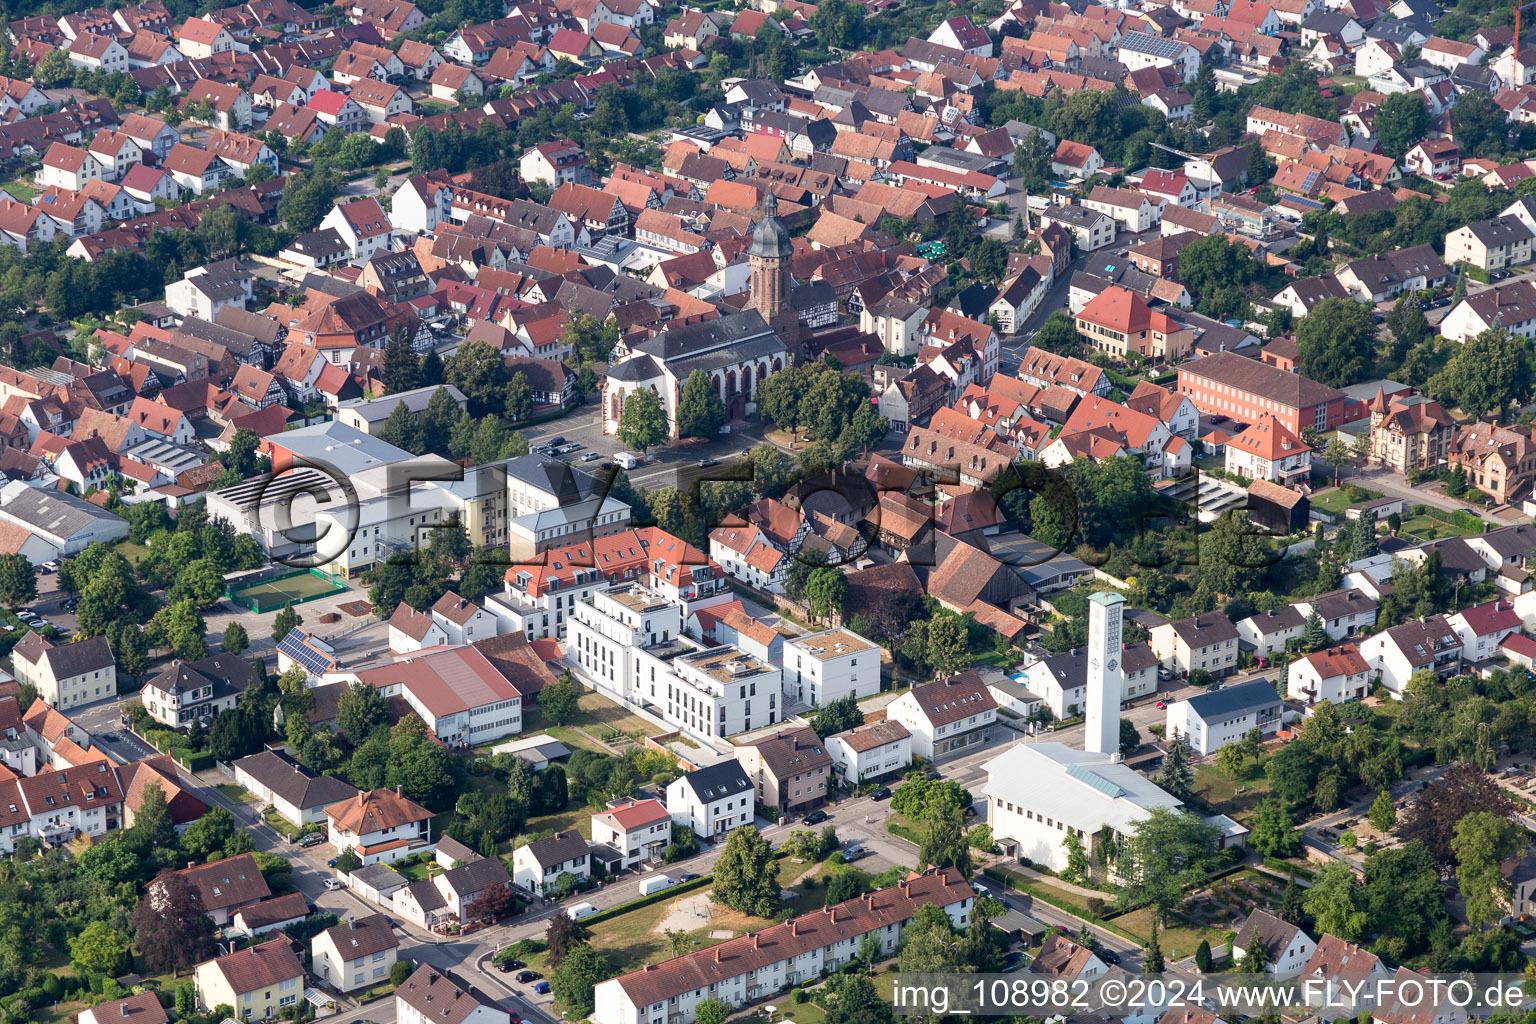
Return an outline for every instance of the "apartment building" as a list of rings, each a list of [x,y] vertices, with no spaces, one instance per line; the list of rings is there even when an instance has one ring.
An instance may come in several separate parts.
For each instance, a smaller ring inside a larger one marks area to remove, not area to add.
[[[848,696],[858,699],[876,694],[880,688],[880,647],[847,629],[840,628],[786,639],[783,646],[783,680],[785,699],[814,707],[820,707]]]
[[[1533,242],[1536,242],[1536,232],[1514,216],[1501,216],[1487,220],[1465,225],[1447,234],[1445,238],[1445,262],[1453,266],[1462,261],[1486,272],[1531,263]]]
[[[383,984],[395,959],[398,942],[388,921],[382,913],[341,922],[315,936],[311,942],[313,972],[320,980],[345,993]]]
[[[877,892],[780,923],[598,984],[595,990],[594,1024],[691,1024],[698,1004],[708,998],[720,999],[733,1007],[755,1002],[810,979],[816,979],[857,958],[866,935],[874,935],[885,955],[893,955],[904,928],[922,906],[938,906],[948,915],[955,929],[964,929],[970,922],[975,893],[957,870],[950,868],[912,874]]]
[[[1238,631],[1229,618],[1220,614],[1204,614],[1154,626],[1149,635],[1151,648],[1163,666],[1183,675],[1202,669],[1217,679],[1237,671]]]
[[[834,763],[834,771],[839,781],[851,786],[891,776],[906,769],[912,762],[911,731],[898,721],[886,720],[866,724],[827,737],[827,748]]]
[[[711,740],[775,723],[781,719],[781,669],[730,644],[706,649],[682,637],[683,609],[651,590],[632,584],[597,593],[577,605],[571,621],[565,661],[581,670],[599,691],[629,706],[641,708],[694,735]]]
[[[1179,366],[1178,390],[1203,414],[1225,416],[1243,423],[1254,423],[1270,415],[1296,437],[1308,426],[1319,431],[1331,430],[1345,422],[1347,399],[1342,392],[1304,377],[1231,352],[1218,352]]]
[[[61,710],[82,707],[100,700],[116,698],[116,661],[107,639],[100,636],[71,643],[57,645],[39,634],[28,631],[12,650],[13,667],[18,681],[36,687],[40,699]]]
[[[287,936],[283,935],[255,946],[233,952],[197,965],[193,979],[199,1004],[208,1010],[223,1004],[232,1007],[239,1021],[258,1021],[270,1019],[297,1006],[303,995],[305,972],[297,957]]]
[[[971,746],[985,741],[996,718],[996,701],[975,670],[967,670],[948,678],[913,687],[887,706],[887,719],[902,723],[911,733],[912,752],[932,762],[961,753]]]

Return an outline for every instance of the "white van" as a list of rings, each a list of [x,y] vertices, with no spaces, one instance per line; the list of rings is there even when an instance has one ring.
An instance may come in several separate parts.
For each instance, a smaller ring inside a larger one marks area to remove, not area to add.
[[[598,909],[592,904],[588,902],[584,902],[573,905],[566,910],[567,915],[572,919],[578,921],[594,915],[598,913]]]
[[[668,875],[657,875],[642,879],[639,883],[639,890],[642,896],[646,896],[669,887],[675,884],[675,880]]]
[[[626,452],[620,452],[615,457],[615,461],[622,469],[629,470],[634,469],[643,463],[640,457]]]

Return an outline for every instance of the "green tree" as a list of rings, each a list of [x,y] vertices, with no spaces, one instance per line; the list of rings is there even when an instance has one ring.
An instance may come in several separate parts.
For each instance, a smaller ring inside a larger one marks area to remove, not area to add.
[[[1376,109],[1374,115],[1374,128],[1383,152],[1398,162],[1413,145],[1425,138],[1429,123],[1429,111],[1423,99],[1415,93],[1399,93],[1388,96]]]
[[[1371,368],[1374,356],[1375,326],[1368,306],[1347,298],[1329,298],[1316,304],[1308,316],[1296,325],[1296,344],[1299,369],[1306,377],[1333,387],[1345,387],[1363,380]]]
[[[1142,968],[1142,973],[1147,976],[1160,975],[1164,972],[1166,965],[1159,943],[1157,921],[1154,917],[1151,927],[1149,941],[1143,955]]]
[[[383,359],[382,377],[385,394],[395,394],[411,390],[419,386],[420,359],[412,348],[404,323],[399,321],[392,328],[386,341]]]
[[[1456,140],[1464,155],[1479,155],[1485,152],[1501,152],[1503,148],[1503,137],[1507,128],[1507,115],[1490,94],[1480,94],[1480,90],[1472,90],[1467,96],[1469,102],[1462,103],[1460,97],[1450,112],[1450,124]]]
[[[938,615],[928,624],[927,639],[927,663],[941,673],[947,674],[958,671],[967,654],[967,632],[963,621],[958,615]]]
[[[1303,647],[1310,651],[1317,651],[1322,650],[1331,644],[1332,640],[1319,613],[1314,608],[1304,621],[1304,627],[1301,642]]]
[[[718,391],[705,371],[696,369],[689,374],[683,384],[678,402],[677,418],[679,436],[714,438],[726,421],[726,410]]]
[[[291,604],[286,604],[277,614],[274,620],[272,635],[273,641],[281,641],[294,628],[301,624],[302,620],[294,610]]]
[[[1296,856],[1301,850],[1301,833],[1295,826],[1294,816],[1280,799],[1270,798],[1262,801],[1255,810],[1250,820],[1249,844],[1267,857],[1274,857],[1284,859]]]
[[[1457,861],[1456,878],[1465,903],[1465,914],[1468,924],[1475,928],[1481,928],[1500,919],[1508,910],[1512,887],[1501,871],[1499,866],[1524,846],[1523,833],[1511,820],[1480,810],[1465,817],[1457,823],[1451,845]]]
[[[1390,792],[1384,789],[1379,793],[1369,809],[1367,816],[1371,824],[1376,831],[1384,835],[1391,830],[1396,821],[1396,810]]]
[[[806,584],[806,596],[812,616],[818,619],[825,618],[835,613],[839,615],[843,613],[847,598],[847,577],[839,567],[822,567],[813,570],[808,576]]]
[[[415,417],[405,403],[401,401],[396,404],[380,429],[379,438],[386,443],[407,451],[416,452],[419,448],[417,424]]]
[[[969,878],[972,871],[971,848],[965,833],[963,810],[957,807],[946,807],[930,812],[926,817],[918,856],[920,868],[935,867],[939,868],[954,867],[964,876]]]
[[[363,865],[354,849],[350,847],[340,853],[336,860],[335,869],[338,874],[348,875],[357,870]]]
[[[1464,412],[1478,419],[1489,413],[1500,419],[1508,403],[1524,401],[1532,391],[1531,357],[1528,343],[1500,327],[1492,327],[1457,347],[1443,370],[1432,380],[1433,389],[1448,396]]]
[[[13,609],[21,606],[37,597],[36,578],[36,571],[29,559],[19,554],[0,555],[0,603]]]
[[[550,986],[557,1005],[572,1019],[581,1020],[593,1012],[593,993],[595,985],[612,975],[607,963],[589,944],[581,943],[568,951],[550,977]]]
[[[1246,509],[1229,509],[1221,514],[1201,536],[1200,551],[1200,573],[1202,581],[1215,594],[1234,596],[1254,590],[1258,580],[1274,560],[1267,548],[1263,535],[1252,524]]]
[[[863,723],[864,717],[854,697],[850,695],[830,702],[818,710],[810,719],[813,730],[822,738],[857,727]]]
[[[1185,799],[1193,794],[1194,769],[1190,759],[1190,749],[1181,738],[1174,738],[1169,744],[1156,778],[1157,785],[1174,796]]]
[[[355,682],[348,685],[342,692],[337,701],[336,723],[338,731],[354,746],[361,745],[376,728],[389,724],[390,718],[388,702],[375,687],[361,682]]]
[[[1209,973],[1212,965],[1212,951],[1208,940],[1202,939],[1195,952],[1194,956],[1197,969],[1202,974]]]
[[[1134,722],[1127,718],[1120,721],[1120,728],[1119,749],[1122,754],[1128,754],[1137,749],[1142,744],[1142,737]]]
[[[221,651],[232,654],[238,654],[249,647],[249,638],[244,626],[238,622],[231,621],[225,629],[221,639]]]
[[[1185,891],[1204,881],[1215,859],[1217,830],[1189,812],[1158,806],[1150,810],[1145,818],[1135,824],[1133,832],[1120,851],[1116,864],[1117,873],[1122,880],[1118,887],[1119,900],[1123,906],[1150,906],[1156,919],[1165,922],[1184,898]]]
[[[1081,342],[1073,319],[1062,312],[1053,312],[1044,321],[1032,341],[1031,345],[1056,354],[1070,354],[1081,348]]]
[[[668,436],[667,415],[659,395],[649,389],[641,389],[631,394],[625,399],[616,435],[628,447],[637,449],[642,455],[650,448],[664,443]]]
[[[696,1004],[694,1011],[695,1017],[695,1024],[724,1024],[733,1011],[731,1006],[718,998],[709,997]]]
[[[729,908],[758,917],[770,917],[777,911],[779,904],[779,863],[773,856],[771,847],[754,826],[748,825],[730,831],[724,850],[714,865],[712,899]]]
[[[1363,890],[1354,871],[1349,865],[1339,861],[1332,861],[1321,869],[1303,900],[1304,907],[1319,931],[1335,935],[1352,943],[1363,934],[1368,921]]]
[[[526,374],[521,371],[515,371],[505,387],[505,408],[507,417],[514,422],[526,421],[533,414],[533,403],[532,390]]]
[[[124,972],[129,962],[129,938],[100,919],[89,923],[76,935],[70,938],[68,943],[71,962],[80,976],[102,975],[115,978]]]
[[[580,685],[568,677],[568,672],[561,679],[544,687],[538,695],[538,704],[547,717],[556,725],[563,725],[573,720],[579,712],[579,701],[582,690]]]
[[[485,416],[502,412],[505,408],[505,389],[511,375],[501,352],[484,340],[476,340],[461,346],[445,366],[445,381],[456,386],[465,397],[472,415]]]

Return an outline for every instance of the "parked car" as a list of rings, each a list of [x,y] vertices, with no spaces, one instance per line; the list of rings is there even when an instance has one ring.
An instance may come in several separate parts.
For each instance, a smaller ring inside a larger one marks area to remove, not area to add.
[[[533,991],[538,994],[549,994],[551,989],[549,983],[546,981],[538,981],[533,987]]]
[[[562,449],[563,451],[568,453],[580,450],[584,445],[579,442],[571,442],[564,445]]]
[[[872,799],[878,801],[887,799],[893,794],[889,786],[881,786],[870,795]]]
[[[495,969],[499,972],[506,973],[512,970],[510,962],[506,961],[494,963]]]
[[[706,457],[698,460],[698,465],[701,467],[710,467],[718,464],[718,460],[714,458]]]
[[[300,838],[298,844],[303,848],[310,848],[321,844],[325,842],[325,833],[316,831],[318,832],[312,832]]]
[[[546,443],[549,447],[557,447],[566,443],[566,439],[561,435],[550,438]]]
[[[843,851],[843,857],[845,862],[852,862],[870,854],[871,851],[862,846],[855,845],[850,847]]]
[[[679,882],[682,883],[690,882],[698,879],[702,877],[700,874],[691,872],[685,872],[679,876]]]
[[[337,880],[333,878],[327,878],[324,882],[324,888],[328,891],[333,891],[341,888],[341,883]]]
[[[818,810],[805,815],[802,819],[802,824],[809,825],[816,825],[828,820],[828,813]]]
[[[1155,702],[1157,710],[1166,710],[1167,706],[1166,702],[1162,701]]]
[[[601,458],[601,454],[594,451],[590,451],[582,455],[582,462],[589,462]]]
[[[543,976],[539,972],[531,970],[522,970],[515,976],[515,980],[519,983],[528,983],[539,979]]]

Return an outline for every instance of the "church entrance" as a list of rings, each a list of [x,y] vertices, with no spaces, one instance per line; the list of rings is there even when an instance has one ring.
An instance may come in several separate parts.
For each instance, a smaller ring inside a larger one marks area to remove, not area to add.
[[[745,397],[739,392],[732,395],[727,404],[727,418],[732,421],[745,420]]]

